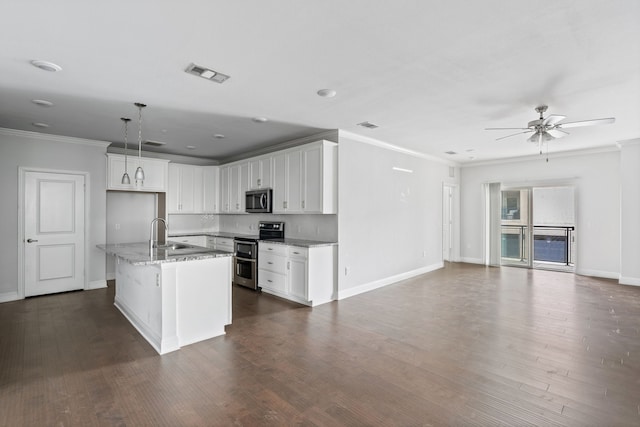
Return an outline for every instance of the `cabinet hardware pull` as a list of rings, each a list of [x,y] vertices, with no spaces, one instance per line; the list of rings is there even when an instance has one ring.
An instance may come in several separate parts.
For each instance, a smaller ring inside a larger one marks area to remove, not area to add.
[[[272,262],[268,262],[269,265],[272,265],[274,263]]]
[[[272,283],[272,280],[266,280],[270,283]]]
[[[299,252],[295,251],[294,250],[293,254],[299,254]]]

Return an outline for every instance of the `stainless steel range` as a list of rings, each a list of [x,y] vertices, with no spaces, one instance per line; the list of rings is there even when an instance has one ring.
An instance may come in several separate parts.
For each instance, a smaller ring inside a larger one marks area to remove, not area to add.
[[[234,237],[234,244],[235,255],[234,260],[234,274],[233,283],[237,285],[246,287],[258,291],[257,278],[258,271],[257,267],[258,255],[258,240],[279,240],[284,239],[284,222],[275,222],[261,221],[259,224],[259,236],[252,236]]]

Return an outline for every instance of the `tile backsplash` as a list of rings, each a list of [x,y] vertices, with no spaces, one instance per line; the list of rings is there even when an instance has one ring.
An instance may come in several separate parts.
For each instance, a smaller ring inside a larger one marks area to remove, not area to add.
[[[336,242],[338,238],[338,222],[337,215],[289,215],[255,214],[224,215],[210,214],[204,215],[190,214],[169,214],[169,225],[170,233],[199,232],[210,232],[221,231],[241,234],[258,235],[258,221],[281,221],[285,223],[285,236],[288,238]]]

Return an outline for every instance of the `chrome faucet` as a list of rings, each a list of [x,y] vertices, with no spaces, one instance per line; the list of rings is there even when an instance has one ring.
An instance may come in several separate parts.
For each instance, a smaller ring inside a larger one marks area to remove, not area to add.
[[[159,217],[152,219],[150,226],[149,250],[150,254],[154,254],[153,253],[154,244],[157,244],[157,238],[154,242],[153,237],[153,225],[158,221],[162,221],[164,225],[166,230],[168,231],[168,225],[165,219]],[[156,227],[156,233],[157,231],[157,225]]]

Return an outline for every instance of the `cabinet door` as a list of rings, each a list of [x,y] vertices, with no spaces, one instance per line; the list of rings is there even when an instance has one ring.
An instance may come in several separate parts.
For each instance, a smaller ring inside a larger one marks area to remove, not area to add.
[[[302,186],[303,176],[302,151],[298,150],[286,153],[287,161],[287,172],[286,176],[287,184],[287,213],[298,213],[302,212]]]
[[[225,213],[230,213],[230,167],[220,167],[220,212]]]
[[[185,213],[191,213],[196,212],[195,208],[196,204],[197,192],[195,187],[196,181],[196,167],[185,165],[180,165],[180,212]]]
[[[278,153],[273,158],[274,171],[273,192],[273,213],[286,213],[287,205],[287,194],[286,185],[287,165],[285,153]]]
[[[273,157],[269,156],[268,157],[256,158],[249,161],[249,174],[250,178],[249,183],[249,189],[253,189],[272,188],[272,169],[271,165]]]
[[[240,211],[240,200],[239,196],[240,190],[240,165],[232,165],[229,169],[229,212],[235,213]]]
[[[261,169],[261,177],[260,188],[272,188],[272,157],[271,156],[260,159]]]
[[[179,213],[180,209],[180,165],[170,163],[168,167],[168,185],[166,199],[168,213]]]
[[[203,168],[203,213],[215,213],[219,212],[218,175],[218,166],[208,166]]]
[[[238,198],[239,202],[237,211],[244,213],[246,205],[245,194],[249,187],[249,162],[244,162],[239,165],[239,189]]]
[[[168,162],[159,161],[155,159],[144,158],[139,162],[143,169],[145,176],[144,182],[140,185],[136,185],[136,188],[142,191],[151,191],[166,192],[168,169]],[[135,182],[134,178],[135,168],[133,170],[133,174],[130,174],[132,182]]]
[[[305,212],[312,213],[323,213],[323,173],[322,164],[323,160],[322,151],[322,145],[316,145],[312,147],[306,148],[303,152],[304,171],[303,184],[303,191],[302,208]]]
[[[307,260],[299,258],[289,258],[288,264],[289,270],[289,293],[293,296],[307,301]]]

